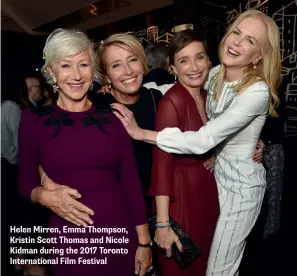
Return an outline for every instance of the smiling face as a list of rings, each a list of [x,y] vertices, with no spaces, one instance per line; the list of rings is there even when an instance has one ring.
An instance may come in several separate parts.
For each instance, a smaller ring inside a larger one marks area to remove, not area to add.
[[[172,66],[174,71],[178,76],[180,83],[188,89],[200,87],[202,86],[205,80],[209,70],[209,60],[202,42],[194,41],[185,47],[174,55],[174,65]]]
[[[56,82],[59,87],[59,92],[61,97],[69,99],[73,101],[78,101],[82,99],[86,96],[87,92],[91,85],[93,80],[93,68],[91,56],[91,53],[88,49],[78,54],[70,57],[66,57],[54,64],[53,68],[48,68],[54,82]]]
[[[252,17],[248,17],[243,20],[236,26],[232,30],[232,31],[225,40],[221,52],[221,59],[223,64],[228,67],[236,67],[242,69],[248,66],[255,65],[262,59],[263,51],[265,44],[267,40],[267,30],[265,24],[258,18]]]
[[[103,59],[105,64],[107,78],[108,82],[112,84],[113,89],[121,93],[126,94],[133,94],[138,92],[142,82],[144,71],[144,67],[137,56],[133,53],[123,47],[112,45],[106,48]]]

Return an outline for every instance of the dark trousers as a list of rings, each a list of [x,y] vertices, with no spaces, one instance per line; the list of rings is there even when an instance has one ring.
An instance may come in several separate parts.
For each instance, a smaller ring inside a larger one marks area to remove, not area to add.
[[[19,203],[17,189],[17,173],[18,169],[17,165],[11,164],[4,158],[1,158],[1,257],[1,275],[14,275],[14,269],[12,265],[10,265],[10,226],[18,224],[20,218],[17,210],[19,209],[18,205]]]

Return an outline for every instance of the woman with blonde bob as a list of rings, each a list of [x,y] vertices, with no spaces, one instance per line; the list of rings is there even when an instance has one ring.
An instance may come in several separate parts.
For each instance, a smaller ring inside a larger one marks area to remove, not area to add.
[[[192,131],[182,132],[177,128],[166,128],[158,133],[139,128],[133,118],[133,114],[120,105],[113,105],[124,117],[115,113],[120,119],[130,135],[135,139],[155,144],[161,149],[167,152],[181,154],[202,154],[215,147],[217,157],[214,169],[219,194],[220,210],[221,214],[218,221],[210,255],[208,263],[207,276],[230,276],[237,275],[246,243],[246,239],[254,225],[259,214],[266,185],[265,178],[265,170],[262,164],[252,161],[252,154],[255,150],[259,136],[268,112],[273,116],[277,116],[275,109],[279,102],[276,91],[281,83],[280,38],[278,27],[272,19],[261,12],[252,10],[241,14],[228,30],[221,43],[219,49],[221,64],[211,70],[206,86],[208,92],[206,108],[210,120],[196,132]]]
[[[124,33],[117,33],[108,37],[99,47],[97,58],[98,70],[101,75],[104,82],[109,88],[109,93],[97,93],[94,99],[96,102],[108,104],[116,103],[120,103],[126,106],[134,115],[138,124],[144,129],[154,130],[155,126],[155,121],[157,109],[162,96],[160,91],[153,89],[149,90],[142,86],[143,76],[146,69],[146,61],[144,49],[140,42],[134,36]],[[153,146],[143,142],[137,141],[133,141],[134,152],[138,171],[142,186],[143,195],[146,203],[147,215],[150,216],[151,212],[152,197],[148,196],[148,192],[151,180],[152,158],[152,150]]]
[[[47,81],[58,95],[57,101],[34,112],[25,111],[20,124],[19,133],[19,190],[27,199],[49,208],[53,213],[49,221],[49,228],[56,230],[49,233],[49,244],[45,246],[51,256],[48,264],[52,264],[53,276],[133,275],[134,271],[138,275],[144,276],[151,266],[151,242],[146,221],[145,209],[131,141],[122,125],[112,113],[111,109],[97,106],[88,99],[87,93],[97,75],[93,45],[84,33],[72,30],[57,29],[48,37],[44,50],[45,63],[43,69]],[[38,169],[40,164],[45,172],[40,178]],[[55,184],[51,180],[65,185]],[[87,223],[93,225],[87,229]],[[65,248],[72,248],[71,252]]]

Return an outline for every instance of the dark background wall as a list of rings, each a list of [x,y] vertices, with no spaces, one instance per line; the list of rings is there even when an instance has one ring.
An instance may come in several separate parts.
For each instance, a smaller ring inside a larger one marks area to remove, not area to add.
[[[1,33],[1,70],[2,78],[13,79],[17,76],[32,74],[36,72],[35,68],[41,68],[43,60],[42,57],[42,51],[46,38],[47,37],[30,36],[30,35],[11,32],[6,31]]]
[[[272,1],[272,3],[269,3],[269,15],[273,17],[279,27],[281,35],[281,44],[283,84],[282,88],[285,94],[286,110],[286,133],[287,137],[291,138],[297,141],[297,71],[297,1],[289,0],[282,0],[282,5],[279,5],[279,1]]]

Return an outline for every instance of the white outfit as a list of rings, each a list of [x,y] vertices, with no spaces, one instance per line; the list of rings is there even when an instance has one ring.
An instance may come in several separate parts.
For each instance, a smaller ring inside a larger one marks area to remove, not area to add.
[[[181,154],[202,154],[215,147],[217,157],[214,170],[219,193],[220,213],[208,263],[207,276],[232,276],[237,274],[246,243],[246,239],[254,225],[259,214],[266,185],[265,178],[265,170],[262,165],[252,161],[252,154],[255,150],[269,107],[269,88],[265,83],[260,81],[249,87],[244,91],[237,95],[231,87],[236,82],[224,84],[220,98],[217,102],[212,98],[216,72],[220,67],[214,67],[211,72],[206,86],[208,90],[207,111],[210,121],[198,131],[190,131],[182,133],[178,128],[167,128],[157,134],[157,146],[167,152]]]
[[[147,88],[148,89],[152,88],[158,90],[164,95],[171,87],[175,85],[176,84],[166,84],[158,86],[155,82],[151,82],[147,83],[142,85],[142,86]]]
[[[12,101],[6,100],[1,105],[1,155],[6,158],[9,163],[14,164],[18,164],[18,129],[21,118],[21,110],[17,104]]]

